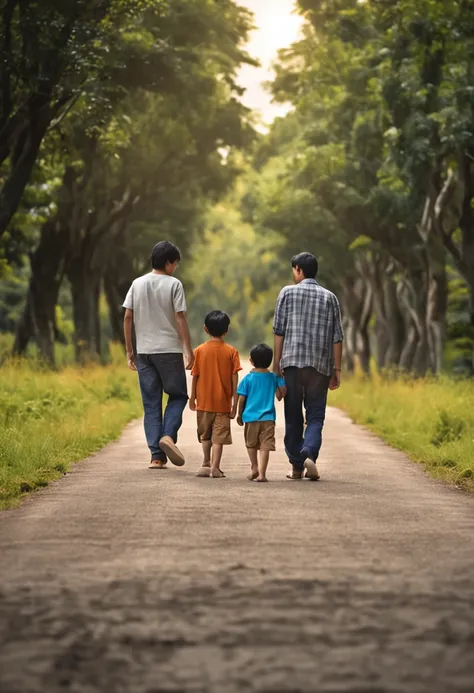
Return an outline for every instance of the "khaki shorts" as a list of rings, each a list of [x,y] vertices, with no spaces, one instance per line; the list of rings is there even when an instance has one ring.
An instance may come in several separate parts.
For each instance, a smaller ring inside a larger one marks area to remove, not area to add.
[[[198,411],[197,416],[198,436],[199,442],[212,441],[212,443],[223,445],[232,445],[231,424],[231,420],[229,414]]]
[[[275,421],[263,421],[261,422],[253,422],[245,424],[245,442],[247,448],[268,451],[275,451]]]

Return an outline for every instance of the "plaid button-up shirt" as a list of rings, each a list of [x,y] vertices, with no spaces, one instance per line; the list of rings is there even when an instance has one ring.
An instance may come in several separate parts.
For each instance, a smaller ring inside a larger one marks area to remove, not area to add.
[[[335,295],[322,287],[313,279],[304,279],[298,285],[284,287],[279,296],[275,312],[273,329],[275,334],[284,337],[283,353],[280,365],[282,369],[293,366],[298,368],[313,367],[320,373],[328,376],[332,374],[334,365],[333,344],[343,340],[343,332],[339,302]]]

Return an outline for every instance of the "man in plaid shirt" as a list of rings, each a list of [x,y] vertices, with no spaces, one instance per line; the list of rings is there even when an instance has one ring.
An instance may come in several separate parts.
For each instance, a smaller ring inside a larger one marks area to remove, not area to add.
[[[328,389],[334,390],[340,387],[343,332],[339,304],[336,296],[319,285],[315,279],[318,269],[318,262],[315,256],[309,253],[301,253],[292,258],[293,277],[296,285],[283,288],[278,299],[274,320],[275,347],[274,352],[274,369],[278,376],[284,373],[287,390],[285,401],[285,420],[286,424],[285,449],[293,468],[292,474],[288,475],[289,479],[302,479],[305,469],[307,478],[318,481],[320,477],[316,464],[322,443],[322,433],[325,417]],[[306,414],[306,431],[304,430],[303,403]]]

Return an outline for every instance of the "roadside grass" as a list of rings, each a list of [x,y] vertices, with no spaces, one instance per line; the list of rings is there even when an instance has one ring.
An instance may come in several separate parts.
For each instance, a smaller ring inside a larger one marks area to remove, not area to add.
[[[108,367],[93,366],[82,368],[69,367],[59,372],[46,371],[35,361],[7,362],[0,370],[0,509],[11,507],[19,503],[24,494],[45,486],[65,473],[72,462],[85,458],[118,437],[126,424],[141,414],[140,396],[136,378],[126,367],[122,353],[115,347],[113,362]]]
[[[331,396],[331,404],[346,411],[355,422],[364,425],[387,441],[391,445],[407,453],[414,461],[421,462],[433,476],[453,483],[474,492],[474,382],[469,380],[455,380],[444,377],[429,379],[413,379],[405,377],[383,377],[374,373],[370,379],[359,375],[343,381],[341,389]]]

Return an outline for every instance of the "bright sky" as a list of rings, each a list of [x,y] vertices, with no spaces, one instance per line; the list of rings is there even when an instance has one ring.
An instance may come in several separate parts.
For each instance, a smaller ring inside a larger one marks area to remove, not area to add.
[[[286,48],[297,39],[302,22],[301,17],[293,13],[294,7],[294,0],[238,0],[238,4],[245,6],[253,12],[255,16],[254,22],[257,28],[251,35],[248,50],[251,55],[259,59],[262,67],[258,69],[246,66],[240,71],[239,82],[247,90],[243,100],[246,106],[259,110],[265,123],[271,123],[276,116],[283,115],[288,111],[287,107],[271,103],[271,97],[262,86],[262,82],[271,79],[272,75],[271,65],[277,57],[277,53],[280,48]]]

